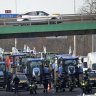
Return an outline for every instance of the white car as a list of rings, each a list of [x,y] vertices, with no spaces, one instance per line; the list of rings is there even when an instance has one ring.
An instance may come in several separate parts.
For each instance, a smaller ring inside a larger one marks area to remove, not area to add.
[[[18,15],[17,20],[18,21],[47,21],[53,19],[61,19],[60,15],[58,14],[54,15],[50,15],[47,13],[43,11],[31,11],[33,12],[29,12],[24,14]]]

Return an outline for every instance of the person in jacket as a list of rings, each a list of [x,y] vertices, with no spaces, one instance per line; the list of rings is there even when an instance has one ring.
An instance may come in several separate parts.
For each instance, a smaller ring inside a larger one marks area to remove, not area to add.
[[[49,78],[45,76],[43,78],[43,84],[44,88],[43,92],[46,93],[47,93],[48,84]]]
[[[7,81],[7,86],[6,91],[10,91],[10,85],[12,78],[11,73],[9,76],[8,74]]]
[[[13,82],[15,86],[15,95],[18,91],[18,85],[20,81],[18,77],[16,76],[18,75],[16,75],[13,81]]]

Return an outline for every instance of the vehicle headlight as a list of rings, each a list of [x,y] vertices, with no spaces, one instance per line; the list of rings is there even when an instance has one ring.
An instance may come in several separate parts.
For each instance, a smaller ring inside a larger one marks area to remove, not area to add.
[[[11,84],[13,84],[13,81],[11,81]]]
[[[26,81],[27,84],[29,84],[29,81]]]
[[[82,85],[85,85],[83,82]]]
[[[34,83],[33,85],[32,83],[32,87],[35,87]]]

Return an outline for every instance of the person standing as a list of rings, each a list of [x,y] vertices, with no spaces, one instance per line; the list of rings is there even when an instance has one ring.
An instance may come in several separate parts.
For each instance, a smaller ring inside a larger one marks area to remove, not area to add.
[[[44,77],[43,80],[44,91],[42,92],[47,93],[48,83],[48,78]]]
[[[51,72],[48,66],[45,65],[44,70],[45,79],[46,78],[50,80],[47,80],[50,85],[51,88]]]
[[[18,91],[18,85],[20,81],[20,79],[16,76],[13,81],[13,82],[15,85],[15,95]]]
[[[7,86],[6,91],[10,91],[10,84],[12,79],[11,74],[7,77]]]

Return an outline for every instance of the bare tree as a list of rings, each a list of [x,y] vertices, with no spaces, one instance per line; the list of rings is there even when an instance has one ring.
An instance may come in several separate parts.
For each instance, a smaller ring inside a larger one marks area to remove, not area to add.
[[[96,14],[96,0],[85,0],[84,3],[85,1],[84,5],[80,8],[80,13],[83,14],[89,15],[92,14]]]

